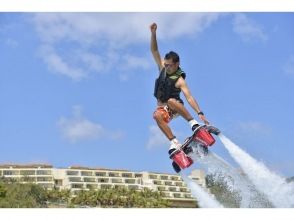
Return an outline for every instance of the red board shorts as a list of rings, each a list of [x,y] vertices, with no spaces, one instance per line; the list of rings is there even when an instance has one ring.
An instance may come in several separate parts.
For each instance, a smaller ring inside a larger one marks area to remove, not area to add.
[[[161,117],[162,115],[164,121],[167,123],[169,123],[172,119],[177,117],[179,114],[176,112],[174,112],[165,104],[163,105],[158,106],[156,110],[153,114],[154,117],[157,114],[161,114]]]

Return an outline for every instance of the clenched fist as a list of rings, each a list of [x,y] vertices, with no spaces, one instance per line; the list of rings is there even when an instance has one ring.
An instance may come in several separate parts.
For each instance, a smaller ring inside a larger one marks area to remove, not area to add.
[[[157,28],[157,24],[155,23],[154,23],[150,25],[150,29],[152,33],[156,33]]]

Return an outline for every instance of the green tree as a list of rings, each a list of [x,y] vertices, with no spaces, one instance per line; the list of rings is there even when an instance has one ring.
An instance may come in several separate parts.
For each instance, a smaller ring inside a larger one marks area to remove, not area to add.
[[[210,191],[216,198],[219,202],[227,207],[235,208],[240,207],[241,197],[239,192],[235,190],[230,189],[230,188],[225,178],[222,174],[210,174],[206,176],[206,183],[207,187]]]
[[[117,189],[112,188],[110,189],[101,189],[85,191],[81,191],[77,193],[75,197],[71,201],[72,205],[77,206],[84,206],[95,207],[97,206],[106,208],[107,207],[119,207],[130,208],[134,207],[145,208],[161,208],[170,207],[170,203],[167,200],[163,199],[161,194],[157,192],[154,192],[149,189],[143,189],[142,191],[130,190],[126,188],[122,187]]]
[[[1,189],[4,189],[1,194],[3,195],[0,198],[0,207],[5,208],[27,208],[42,207],[46,207],[46,203],[47,199],[46,194],[46,190],[42,187],[38,185],[30,183],[28,184],[23,184],[16,182],[13,182],[9,183],[1,183]]]
[[[159,192],[155,192],[146,188],[141,191],[131,190],[125,187],[102,189],[96,189],[98,190],[91,189],[87,191],[82,190],[74,194],[69,190],[62,190],[55,188],[51,190],[48,190],[39,185],[32,183],[21,183],[14,180],[6,179],[0,179],[0,207],[5,208],[18,208],[49,207],[72,207],[84,207],[82,206],[91,207],[120,207],[131,208],[135,207],[144,208],[163,208],[171,206],[170,202],[163,198],[163,195]]]
[[[47,190],[47,196],[48,204],[55,206],[61,206],[66,207],[70,202],[72,195],[71,191],[68,189],[62,189],[54,188],[50,190]]]
[[[2,183],[0,183],[0,198],[2,198],[6,197],[6,194],[7,190],[4,184]]]

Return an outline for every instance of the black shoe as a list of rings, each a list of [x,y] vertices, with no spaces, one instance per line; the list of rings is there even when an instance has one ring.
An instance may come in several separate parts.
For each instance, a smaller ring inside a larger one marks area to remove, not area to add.
[[[192,126],[192,131],[195,132],[195,130],[201,125],[198,124],[196,124]]]
[[[173,169],[174,169],[176,173],[178,173],[182,170],[181,169],[175,162],[172,162]]]
[[[171,155],[176,149],[175,148],[171,148],[170,150],[169,148],[168,154]]]
[[[216,134],[214,135],[218,135],[222,132],[217,128],[213,126],[209,125],[207,126],[206,127],[208,132],[211,133]]]
[[[169,153],[169,157],[171,160],[176,150],[175,148],[171,148],[170,150],[169,148],[168,155]]]

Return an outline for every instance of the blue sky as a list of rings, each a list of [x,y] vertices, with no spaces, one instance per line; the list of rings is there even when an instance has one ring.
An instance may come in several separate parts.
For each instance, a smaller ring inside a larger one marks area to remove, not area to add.
[[[58,167],[67,167],[73,165],[125,169],[139,171],[173,172],[167,153],[169,144],[157,128],[152,116],[156,103],[153,93],[154,81],[158,73],[149,49],[150,32],[149,25],[153,22],[158,23],[158,38],[159,48],[162,55],[171,50],[177,51],[181,58],[181,67],[187,74],[187,82],[193,95],[211,123],[221,129],[223,133],[254,157],[263,162],[271,169],[284,176],[294,176],[293,146],[294,126],[293,108],[294,80],[294,13],[0,13],[0,63],[1,69],[0,92],[1,107],[0,122],[0,146],[1,150],[0,163],[48,163]],[[178,138],[182,141],[191,134],[189,126],[182,118],[178,118],[170,123]],[[217,143],[210,149],[238,167],[218,139]]]

